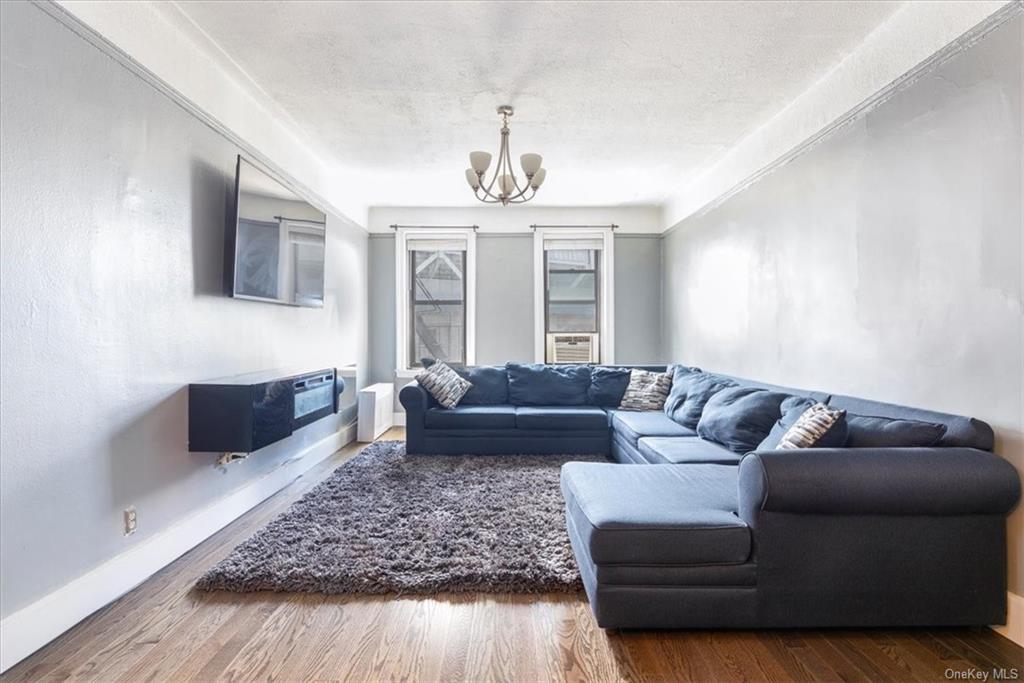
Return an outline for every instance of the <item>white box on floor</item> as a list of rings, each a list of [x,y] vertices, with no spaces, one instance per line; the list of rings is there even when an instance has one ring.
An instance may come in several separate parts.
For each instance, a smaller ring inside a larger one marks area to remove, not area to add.
[[[357,437],[359,442],[371,442],[394,425],[394,389],[391,383],[380,383],[372,385],[361,390],[358,395],[358,424]]]

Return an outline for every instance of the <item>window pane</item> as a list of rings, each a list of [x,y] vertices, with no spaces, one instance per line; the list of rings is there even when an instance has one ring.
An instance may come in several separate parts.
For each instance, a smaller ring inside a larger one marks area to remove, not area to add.
[[[589,249],[579,249],[577,250],[549,250],[545,252],[547,256],[548,270],[596,270],[597,251]]]
[[[465,361],[465,349],[464,308],[463,304],[413,304],[413,345],[410,366],[419,366],[421,358],[433,358],[460,363]]]
[[[548,296],[550,301],[596,301],[596,278],[594,273],[550,273],[548,281]]]
[[[548,332],[597,332],[597,303],[585,304],[552,303],[548,305]]]
[[[465,251],[412,251],[413,273],[412,294],[415,301],[463,301],[464,295]]]

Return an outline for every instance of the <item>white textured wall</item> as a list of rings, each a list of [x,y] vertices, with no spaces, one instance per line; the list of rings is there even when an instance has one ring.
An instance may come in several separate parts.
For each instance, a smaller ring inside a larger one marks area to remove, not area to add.
[[[1022,18],[1018,17],[808,152],[702,216],[689,217],[667,236],[663,247],[666,348],[674,360],[785,385],[812,388],[974,416],[989,422],[997,432],[997,452],[1024,471],[1024,308],[1022,225]],[[1010,589],[1024,594],[1024,509],[1020,507],[1010,522]]]
[[[187,383],[226,375],[281,366],[323,367],[366,362],[367,298],[367,236],[362,229],[334,216],[328,217],[326,296],[324,309],[304,309],[225,298],[220,294],[223,232],[237,148],[31,4],[4,2],[0,46],[2,93],[2,178],[0,226],[2,281],[0,420],[0,560],[2,616],[13,612],[284,463],[292,454],[336,431],[344,417],[325,419],[223,471],[214,468],[215,455],[187,453]],[[140,526],[134,536],[122,536],[122,510],[135,504]]]
[[[364,196],[351,190],[365,182],[365,172],[336,163],[326,164],[313,141],[298,126],[281,105],[273,100],[230,59],[225,60],[221,48],[191,22],[186,13],[175,3],[147,0],[120,2],[105,0],[54,0],[56,13],[64,11],[77,18],[185,97],[204,112],[269,157],[279,166],[326,199],[349,219],[365,224],[367,207]]]
[[[693,177],[681,179],[679,190],[667,197],[664,206],[665,226],[669,227],[714,202],[796,148],[888,86],[994,13],[1020,0],[913,0],[908,2],[864,39],[865,40],[791,102],[730,147]]]

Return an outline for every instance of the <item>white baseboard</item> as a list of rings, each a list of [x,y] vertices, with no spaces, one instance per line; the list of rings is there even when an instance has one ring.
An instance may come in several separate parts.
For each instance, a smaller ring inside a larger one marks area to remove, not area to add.
[[[393,416],[393,422],[395,426],[406,427],[406,415],[403,411],[402,413],[396,412]]]
[[[0,620],[0,672],[5,671],[99,609],[114,601],[272,495],[355,438],[355,425],[350,425],[312,445],[274,470],[171,526],[35,602]]]
[[[1024,596],[1016,594],[1012,592],[1008,592],[1008,602],[1007,621],[1006,625],[990,627],[995,631],[1020,646],[1024,648]]]

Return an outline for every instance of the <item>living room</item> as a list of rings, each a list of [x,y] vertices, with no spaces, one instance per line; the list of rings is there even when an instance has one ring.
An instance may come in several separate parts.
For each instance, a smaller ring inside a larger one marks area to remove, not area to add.
[[[0,2],[0,670],[3,680],[933,680],[1018,680],[1024,671],[1024,225],[1024,4],[1020,0],[792,2],[94,2]]]

